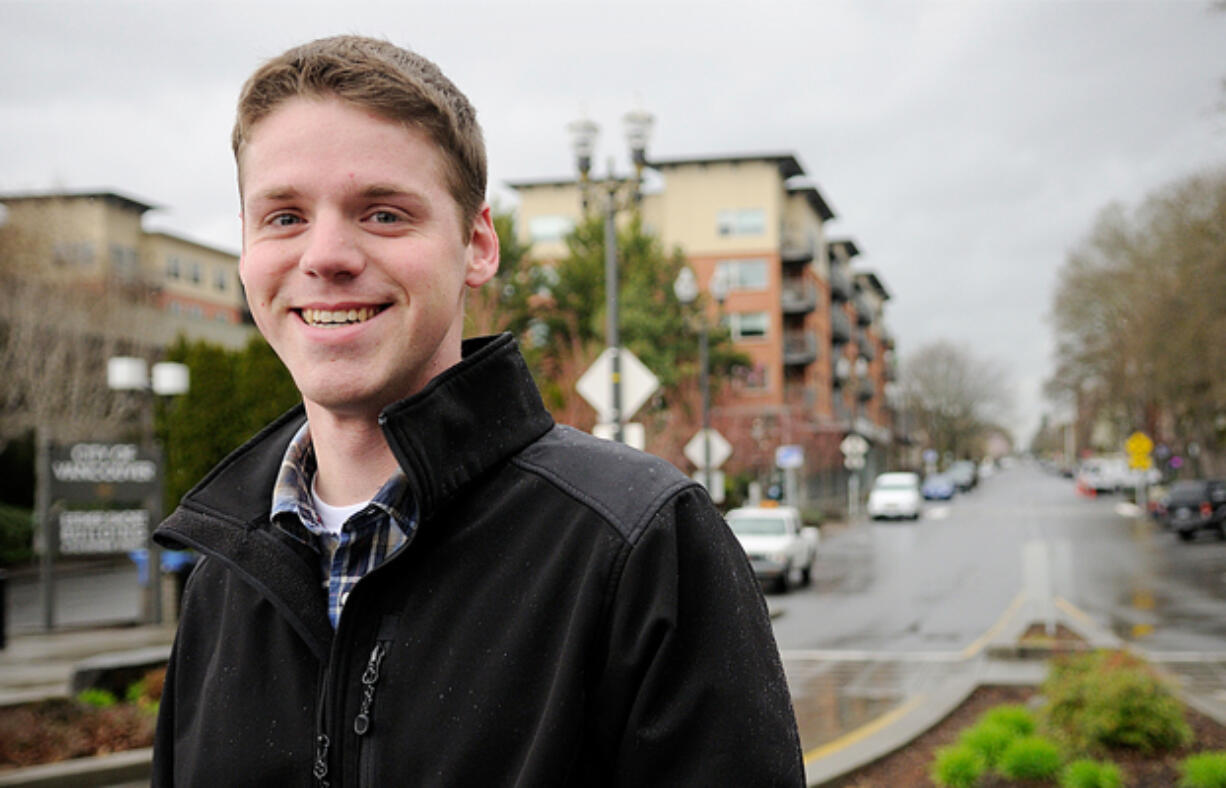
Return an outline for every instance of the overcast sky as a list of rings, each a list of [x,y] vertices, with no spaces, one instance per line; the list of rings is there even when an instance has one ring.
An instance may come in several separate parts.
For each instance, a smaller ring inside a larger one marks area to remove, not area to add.
[[[902,355],[932,340],[949,339],[1008,369],[1018,404],[1011,424],[1028,441],[1043,407],[1039,386],[1050,371],[1052,343],[1047,317],[1058,267],[1111,201],[1133,204],[1173,180],[1226,165],[1226,13],[1207,0],[922,2],[505,2],[283,3],[127,2],[0,2],[0,191],[111,189],[162,206],[146,224],[238,252],[238,208],[228,138],[239,84],[259,62],[307,39],[346,31],[384,37],[434,59],[476,104],[487,137],[495,197],[509,200],[499,181],[570,176],[573,166],[564,125],[584,112],[604,127],[596,161],[615,154],[626,169],[620,115],[640,103],[658,118],[649,153],[663,158],[759,152],[794,152],[838,215],[828,232],[855,239],[863,253],[856,264],[877,273],[893,296],[886,315]]]

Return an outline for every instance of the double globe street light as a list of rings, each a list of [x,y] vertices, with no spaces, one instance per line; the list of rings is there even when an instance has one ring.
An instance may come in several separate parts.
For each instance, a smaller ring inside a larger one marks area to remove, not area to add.
[[[634,169],[629,203],[619,201],[619,190],[622,184],[616,177],[613,157],[609,158],[605,186],[604,220],[606,309],[606,345],[614,351],[611,355],[611,415],[614,441],[624,442],[621,384],[621,352],[619,332],[619,286],[617,260],[616,216],[619,210],[628,207],[637,210],[641,200],[642,173],[647,164],[646,147],[655,118],[643,109],[627,112],[623,120]],[[580,177],[579,184],[583,213],[587,215],[590,205],[589,195],[593,153],[600,126],[593,121],[585,118],[570,123],[568,127],[572,140],[572,147]]]

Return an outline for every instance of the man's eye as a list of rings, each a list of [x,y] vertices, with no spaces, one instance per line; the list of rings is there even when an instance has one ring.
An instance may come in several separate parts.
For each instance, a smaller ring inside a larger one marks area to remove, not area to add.
[[[300,221],[299,217],[288,213],[283,213],[273,216],[269,223],[274,226],[289,226],[296,224]]]
[[[382,224],[392,224],[401,221],[401,217],[396,213],[389,211],[377,211],[371,214],[371,218],[375,223]]]

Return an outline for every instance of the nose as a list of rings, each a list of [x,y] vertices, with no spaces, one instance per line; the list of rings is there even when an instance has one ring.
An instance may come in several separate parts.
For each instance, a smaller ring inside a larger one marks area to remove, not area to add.
[[[349,279],[357,276],[365,268],[365,259],[355,236],[356,228],[352,228],[341,213],[326,210],[315,217],[306,235],[306,245],[299,259],[299,268],[309,276],[327,279]]]

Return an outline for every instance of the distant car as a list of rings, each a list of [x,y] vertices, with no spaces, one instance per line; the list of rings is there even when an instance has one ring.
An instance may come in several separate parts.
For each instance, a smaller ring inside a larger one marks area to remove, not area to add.
[[[820,536],[817,528],[803,525],[799,512],[794,507],[779,506],[775,507],[744,507],[731,510],[726,515],[727,522],[746,553],[759,581],[785,593],[790,588],[794,576],[798,574],[802,585],[810,584]]]
[[[867,505],[867,511],[871,519],[898,518],[919,519],[922,501],[918,474],[908,472],[892,472],[882,474],[877,477],[870,492]]]
[[[953,463],[948,470],[959,492],[968,492],[978,484],[978,467],[976,463],[970,460],[960,460]]]
[[[947,474],[935,473],[925,478],[921,488],[922,497],[926,500],[949,500],[955,495],[956,486],[952,477]]]
[[[1189,480],[1176,482],[1164,499],[1158,504],[1157,515],[1164,526],[1174,531],[1185,541],[1191,541],[1199,530],[1214,530],[1220,538],[1226,538],[1226,482],[1218,480]]]

